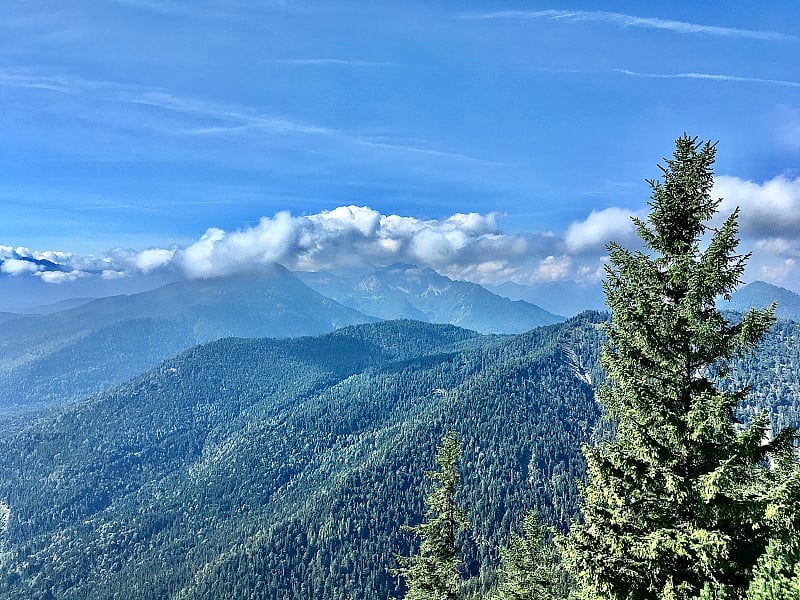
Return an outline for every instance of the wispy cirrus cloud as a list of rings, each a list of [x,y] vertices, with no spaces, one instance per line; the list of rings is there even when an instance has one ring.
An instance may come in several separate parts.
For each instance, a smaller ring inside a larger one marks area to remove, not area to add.
[[[497,166],[502,164],[490,160],[419,144],[409,144],[402,141],[388,141],[384,138],[307,122],[302,120],[267,114],[252,107],[227,104],[174,94],[164,90],[101,80],[90,80],[76,77],[43,75],[29,70],[0,70],[0,87],[14,88],[55,93],[76,97],[85,96],[93,101],[101,101],[147,108],[182,117],[183,121],[176,123],[168,133],[176,135],[209,136],[223,136],[252,134],[290,135],[324,138],[348,144],[352,147],[365,146],[375,149],[411,155],[417,155],[476,165]],[[143,125],[142,119],[136,119],[137,126]]]
[[[661,30],[682,34],[700,34],[724,37],[774,41],[800,41],[800,37],[775,31],[763,31],[694,23],[653,17],[643,17],[616,12],[548,9],[535,11],[519,10],[508,10],[458,15],[460,19],[479,20],[520,19],[546,19],[564,22],[596,22],[612,24],[622,28],[639,28]]]
[[[268,60],[270,63],[286,65],[311,66],[330,66],[353,67],[383,67],[392,66],[392,62],[335,58],[281,58]]]
[[[662,79],[689,79],[708,80],[728,82],[749,83],[772,85],[788,87],[800,87],[800,82],[793,81],[754,77],[741,76],[726,74],[716,74],[696,72],[676,73],[668,74],[640,72],[619,68],[613,71],[631,77]]]
[[[164,15],[171,17],[186,17],[207,20],[230,20],[242,18],[255,12],[266,10],[288,10],[293,5],[285,0],[264,0],[257,3],[250,3],[231,0],[227,1],[209,0],[109,0],[112,5]]]
[[[393,142],[382,141],[378,139],[370,138],[360,138],[356,140],[358,144],[378,149],[397,150],[408,153],[455,160],[479,165],[492,166],[503,166],[504,163],[482,159],[458,153],[448,152],[423,147],[416,145]]]
[[[88,87],[85,80],[67,78],[62,76],[57,76],[43,75],[32,73],[26,70],[0,70],[0,87],[37,90],[42,90],[70,94],[78,93],[82,89]]]

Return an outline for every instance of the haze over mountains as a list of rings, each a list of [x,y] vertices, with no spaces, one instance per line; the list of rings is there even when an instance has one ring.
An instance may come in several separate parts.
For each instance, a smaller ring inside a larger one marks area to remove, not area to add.
[[[502,296],[515,300],[522,300],[540,306],[548,311],[567,316],[573,316],[585,310],[607,310],[602,288],[598,283],[580,284],[570,280],[564,281],[545,282],[526,286],[511,282],[491,287],[492,291]]]
[[[274,265],[265,273],[224,278],[185,280],[137,294],[103,298],[91,301],[76,300],[77,307],[49,314],[0,319],[0,412],[17,412],[83,398],[121,382],[196,344],[231,336],[254,338],[317,335],[349,324],[374,322],[380,318],[413,318],[430,322],[457,324],[484,333],[516,333],[564,320],[528,303],[510,301],[473,284],[453,281],[428,269],[416,269],[406,265],[376,270],[359,278],[301,274],[313,287],[279,265]]]
[[[98,298],[71,298],[48,304],[38,305],[32,306],[21,311],[22,314],[38,314],[42,315],[46,314],[50,314],[67,310],[81,306],[97,299]]]
[[[565,319],[530,302],[505,298],[473,283],[451,280],[430,269],[401,264],[347,273],[293,273],[276,264],[258,276],[251,275],[212,279],[181,280],[146,292],[96,299],[76,298],[37,308],[38,314],[0,313],[0,413],[17,413],[87,397],[123,381],[196,344],[231,336],[254,338],[317,335],[351,324],[402,318],[455,325],[483,333],[514,334]],[[598,287],[583,287],[573,283],[529,288],[510,283],[496,289],[514,298],[539,299],[551,307],[559,306],[569,315],[585,302],[589,308],[602,307]],[[778,300],[777,316],[800,321],[800,298],[792,292],[760,281],[739,288],[723,306],[740,313],[751,307],[765,307]]]
[[[314,292],[283,267],[275,265],[270,272],[254,277],[182,281],[139,294],[102,298],[68,310],[51,314],[26,316],[0,323],[0,395],[4,411],[21,411],[37,406],[79,399],[123,381],[196,344],[230,336],[255,337],[283,337],[318,334],[351,324],[377,320]]]
[[[493,293],[474,283],[453,280],[437,273],[432,268],[422,268],[406,264],[396,264],[353,274],[335,274],[327,272],[309,273],[298,273],[299,277],[316,291],[367,314],[375,315],[383,319],[414,319],[435,323],[448,323],[483,333],[520,333],[538,326],[559,323],[565,319],[526,301],[513,301]]]

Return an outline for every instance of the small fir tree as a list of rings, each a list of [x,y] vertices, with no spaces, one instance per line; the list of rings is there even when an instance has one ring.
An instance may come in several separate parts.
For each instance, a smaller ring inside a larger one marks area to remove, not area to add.
[[[616,427],[616,439],[585,450],[588,466],[582,523],[573,523],[566,558],[586,598],[633,599],[744,598],[755,564],[776,535],[769,482],[780,468],[769,457],[789,451],[795,431],[785,430],[767,442],[768,421],[762,416],[743,428],[733,412],[748,390],[727,391],[718,385],[726,377],[728,359],[752,350],[772,324],[774,308],[748,312],[740,322],[730,324],[714,305],[719,296],[727,298],[739,283],[748,255],[737,254],[737,210],[715,229],[709,224],[721,201],[711,197],[715,146],[684,135],[677,140],[673,158],[662,167],[663,181],[649,181],[652,191],[651,211],[646,221],[634,219],[646,250],[632,252],[613,243],[609,245],[610,263],[604,288],[612,314],[602,358],[609,379],[599,395]],[[796,495],[786,501],[797,507]]]
[[[570,590],[570,578],[561,563],[560,554],[550,539],[555,534],[540,523],[535,513],[530,513],[523,521],[523,535],[513,533],[508,546],[500,550],[502,565],[497,589],[491,600],[562,600],[568,597]]]
[[[456,432],[451,430],[443,439],[436,456],[439,470],[427,472],[427,476],[433,483],[433,489],[426,499],[426,510],[423,523],[415,526],[406,526],[402,528],[420,539],[419,551],[408,556],[398,556],[400,567],[390,572],[405,579],[407,589],[405,600],[457,600],[459,588],[462,582],[460,548],[458,540],[459,535],[468,525],[468,521],[456,502],[456,494],[460,479],[458,464],[461,454],[460,440]]]

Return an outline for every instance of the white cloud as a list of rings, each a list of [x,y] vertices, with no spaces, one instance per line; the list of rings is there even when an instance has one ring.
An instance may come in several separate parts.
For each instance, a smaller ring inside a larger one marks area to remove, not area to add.
[[[34,274],[41,278],[44,282],[52,284],[59,284],[72,282],[80,278],[89,276],[89,274],[85,272],[77,270],[67,272],[59,271],[41,271]]]
[[[445,150],[399,142],[390,142],[380,136],[369,136],[361,132],[339,129],[278,115],[267,114],[255,107],[226,104],[173,94],[162,89],[134,86],[112,81],[83,79],[76,77],[43,75],[23,70],[0,69],[0,87],[41,90],[45,93],[55,93],[90,98],[94,104],[109,103],[149,109],[155,113],[167,112],[180,119],[169,128],[165,128],[162,119],[155,115],[146,120],[137,113],[137,128],[148,122],[161,133],[170,133],[180,136],[210,136],[221,137],[248,134],[260,139],[266,134],[274,136],[302,136],[324,140],[336,140],[353,148],[364,147],[401,155],[437,158],[452,162],[497,167],[500,163]]]
[[[58,251],[41,251],[31,252],[26,248],[17,248],[17,254],[25,256],[30,256],[37,260],[46,260],[55,263],[62,263],[69,260],[73,256],[71,253]]]
[[[690,72],[665,74],[640,72],[618,68],[613,71],[631,77],[662,79],[693,79],[743,83],[752,83],[774,85],[786,87],[800,87],[800,82],[787,80],[783,80],[725,74],[719,74],[696,72]]]
[[[124,272],[111,269],[106,269],[101,272],[100,278],[106,280],[114,280],[126,278],[128,275]]]
[[[463,214],[458,213],[441,220],[424,220],[396,215],[384,215],[366,206],[343,206],[316,214],[296,217],[287,212],[281,212],[272,217],[262,217],[257,226],[229,233],[219,229],[210,229],[196,242],[176,256],[182,267],[192,277],[207,277],[251,270],[267,263],[278,262],[292,269],[313,270],[381,264],[403,261],[442,268],[470,261],[480,247],[492,246],[497,249],[504,244],[506,252],[518,253],[526,247],[522,236],[498,236],[495,215]]]
[[[136,256],[135,261],[136,267],[143,273],[149,273],[168,264],[171,260],[176,250],[160,249],[148,249],[141,252]]]
[[[740,224],[743,235],[761,238],[774,237],[800,237],[800,177],[793,179],[779,176],[762,183],[758,183],[729,176],[719,176],[715,178],[714,196],[724,198],[720,208],[722,213],[729,213],[737,206],[741,209]]]
[[[796,282],[796,260],[788,258],[780,262],[761,266],[758,271],[760,279],[767,281],[774,284],[784,284],[794,278]]]
[[[796,257],[800,256],[800,243],[796,240],[778,237],[773,238],[766,238],[760,239],[755,242],[755,250],[758,254],[792,256]]]
[[[501,19],[546,19],[564,22],[603,22],[623,27],[631,27],[669,31],[681,34],[702,34],[725,37],[770,40],[797,41],[799,37],[778,32],[753,30],[695,23],[651,17],[642,17],[621,13],[602,11],[589,11],[548,9],[531,11],[521,10],[508,10],[460,16],[464,19],[488,20]]]
[[[39,270],[39,268],[37,264],[31,261],[13,258],[9,258],[0,263],[0,271],[6,274],[16,276],[24,274],[33,273]]]
[[[458,213],[436,219],[381,213],[367,206],[343,206],[309,215],[293,215],[286,211],[261,219],[256,225],[232,231],[211,227],[196,241],[184,247],[111,250],[103,256],[84,256],[58,251],[33,252],[25,248],[0,247],[4,275],[30,273],[49,283],[64,283],[92,275],[106,280],[166,271],[191,278],[206,278],[261,271],[277,262],[291,269],[317,271],[382,266],[400,262],[431,268],[451,277],[488,285],[510,281],[525,284],[563,280],[594,283],[603,277],[607,243],[612,240],[630,248],[641,247],[630,216],[644,216],[644,210],[635,211],[617,206],[591,212],[585,219],[571,223],[562,235],[550,232],[507,233],[498,223],[497,214]],[[720,175],[713,193],[725,197],[720,219],[737,205],[741,206],[742,251],[755,251],[745,280],[760,278],[798,290],[796,261],[800,260],[800,180],[778,177],[760,184]],[[31,267],[35,258],[52,263]]]
[[[567,279],[572,274],[571,269],[573,261],[569,256],[564,256],[556,257],[551,255],[540,261],[535,272],[535,281],[547,282]]]
[[[611,240],[625,245],[635,239],[635,227],[631,220],[632,216],[641,215],[641,211],[636,212],[617,207],[611,207],[598,211],[592,211],[585,220],[570,223],[564,238],[568,252],[575,254],[586,253],[604,253],[606,246]]]

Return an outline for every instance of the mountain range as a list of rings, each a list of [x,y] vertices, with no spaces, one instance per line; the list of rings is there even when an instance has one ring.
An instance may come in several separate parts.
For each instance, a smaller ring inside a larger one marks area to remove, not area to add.
[[[736,290],[732,295],[730,301],[722,301],[719,306],[735,311],[744,313],[751,308],[761,309],[769,306],[774,302],[778,303],[775,313],[778,318],[800,321],[800,295],[784,288],[761,281],[754,281]]]
[[[38,305],[26,308],[20,312],[23,314],[50,314],[67,310],[86,304],[96,299],[97,298],[71,298],[48,304]]]
[[[563,318],[528,302],[501,297],[476,284],[451,280],[428,268],[400,264],[353,273],[292,273],[276,264],[260,275],[174,282],[146,292],[95,299],[71,299],[37,308],[35,314],[0,313],[0,414],[21,413],[56,404],[78,400],[123,381],[196,344],[229,336],[250,337],[288,337],[319,334],[350,324],[402,318],[457,325],[482,333],[520,333],[538,326],[561,322]],[[758,281],[738,289],[723,307],[741,312],[752,306],[763,307],[777,299],[779,317],[800,320],[800,297],[787,290]],[[531,288],[508,283],[497,290],[510,296],[544,299],[543,290],[552,288],[551,305],[559,298],[572,297],[571,301],[557,300],[565,313],[571,313],[582,303],[599,304],[594,288],[584,288],[574,283]]]
[[[574,374],[575,365],[595,362],[597,318],[589,317],[511,337],[482,336],[451,326],[408,321],[392,321],[348,327],[320,337],[277,340],[222,339],[190,350],[108,392],[52,412],[0,435],[0,497],[9,516],[0,551],[0,595],[8,599],[36,597],[47,589],[55,598],[311,598],[376,600],[397,592],[397,582],[384,570],[394,564],[393,552],[406,551],[410,541],[399,526],[417,521],[422,510],[424,471],[431,467],[436,444],[447,428],[458,427],[464,444],[464,501],[474,522],[472,539],[465,541],[472,573],[492,563],[496,542],[520,514],[535,506],[549,522],[563,525],[575,512],[576,481],[583,471],[579,445],[588,438],[598,413],[591,388]]]
[[[146,292],[90,300],[77,299],[39,308],[41,315],[0,315],[0,413],[19,413],[50,405],[77,400],[121,382],[194,345],[226,337],[292,337],[324,333],[349,324],[373,322],[380,319],[413,318],[430,322],[455,324],[484,333],[516,333],[564,320],[528,303],[510,301],[474,284],[449,280],[431,270],[402,265],[373,270],[359,276],[335,276],[331,274],[295,274],[276,264],[260,275],[178,281]]]
[[[308,285],[320,293],[352,308],[385,319],[415,319],[435,323],[448,323],[483,333],[520,333],[538,326],[562,322],[564,318],[525,301],[514,301],[493,293],[479,285],[463,281],[456,281],[439,274],[431,268],[422,268],[406,264],[396,264],[353,274],[335,274],[328,272],[298,273],[299,277]]]
[[[377,600],[402,592],[385,568],[394,566],[394,552],[407,553],[410,540],[400,525],[420,522],[425,494],[424,472],[432,467],[436,444],[450,427],[461,433],[463,451],[460,501],[472,524],[462,544],[476,599],[493,583],[498,547],[527,511],[534,508],[544,522],[562,528],[576,514],[577,486],[584,469],[580,446],[606,430],[593,394],[601,379],[598,357],[605,313],[586,313],[564,322],[512,336],[482,336],[456,327],[409,321],[390,321],[346,327],[322,336],[280,340],[227,338],[196,347],[92,399],[43,413],[34,420],[6,422],[0,436],[0,509],[6,526],[0,538],[0,595],[11,600],[40,597],[90,600],[117,597],[195,599],[244,597],[274,600],[316,598]],[[753,390],[741,409],[744,419],[765,409],[788,424],[800,424],[800,324],[781,320],[756,353],[733,365],[731,385],[749,384]]]
[[[494,293],[515,300],[521,300],[534,304],[552,312],[568,316],[573,316],[585,310],[607,310],[603,291],[600,283],[581,284],[571,281],[556,281],[552,282],[541,282],[534,285],[521,285],[513,282],[509,282],[489,287]]]
[[[0,323],[0,412],[20,412],[43,406],[80,399],[123,381],[194,345],[228,336],[257,337],[283,337],[319,334],[347,325],[378,320],[316,293],[283,267],[274,264],[271,270],[258,276],[182,281],[137,294],[97,299],[71,309],[50,314],[22,316]]]

